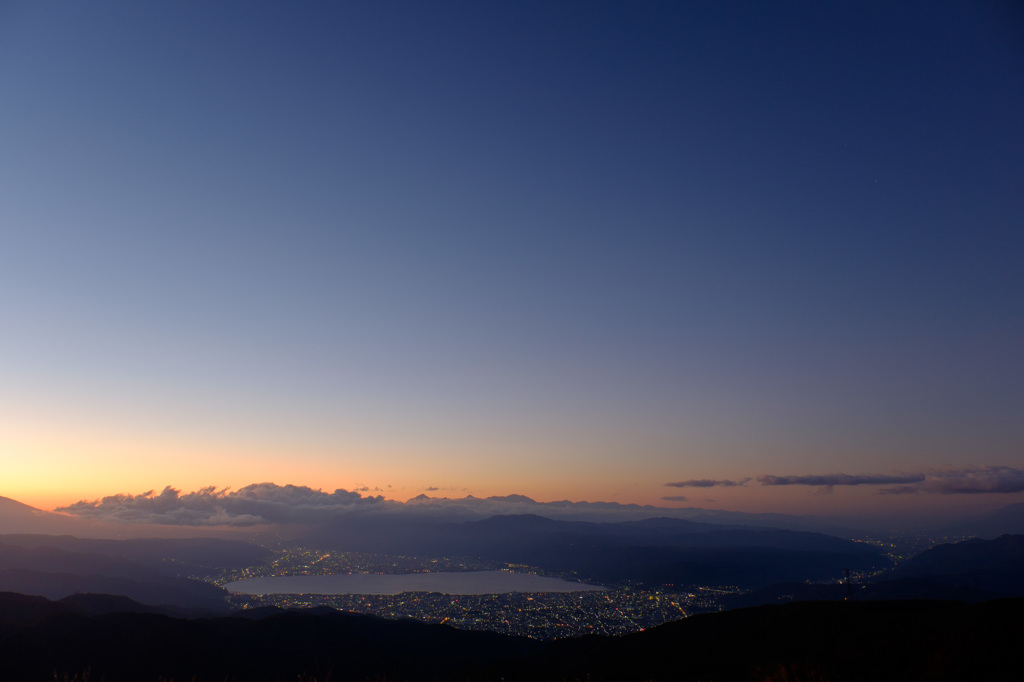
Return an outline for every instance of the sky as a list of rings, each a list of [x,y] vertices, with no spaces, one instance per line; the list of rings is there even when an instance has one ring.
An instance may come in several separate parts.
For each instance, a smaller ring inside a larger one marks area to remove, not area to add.
[[[527,495],[539,501],[579,500],[795,513],[960,513],[1024,502],[1024,12],[1011,2],[263,2],[14,2],[0,5],[0,494],[46,509],[111,495],[275,483],[385,497]]]

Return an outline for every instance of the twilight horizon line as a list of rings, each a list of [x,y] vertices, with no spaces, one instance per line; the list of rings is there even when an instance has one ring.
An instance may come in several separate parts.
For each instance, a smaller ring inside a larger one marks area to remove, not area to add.
[[[604,501],[536,500],[518,493],[478,497],[468,493],[464,497],[430,496],[425,493],[439,491],[430,485],[420,494],[403,501],[385,497],[383,489],[348,490],[340,488],[331,493],[301,485],[265,483],[249,484],[237,490],[207,486],[185,494],[170,486],[137,494],[118,493],[93,500],[83,500],[57,507],[54,511],[79,517],[143,523],[167,523],[175,525],[247,525],[331,519],[351,514],[414,508],[418,512],[443,511],[457,514],[462,504],[464,513],[514,513],[529,509],[569,513],[584,511],[591,514],[660,511],[664,513],[702,511],[730,512],[728,508],[708,509],[697,506],[684,507]],[[929,497],[987,498],[988,503],[977,508],[991,510],[1024,498],[1024,468],[975,466],[964,468],[889,475],[877,474],[844,474],[789,476],[761,475],[738,482],[726,480],[692,480],[664,483],[665,487],[683,488],[742,487],[754,480],[760,488],[801,487],[813,489],[814,495],[833,494],[836,487],[875,489],[872,494],[885,497],[923,494]],[[662,496],[661,502],[696,502],[685,496]],[[921,509],[905,509],[905,513],[922,515]]]

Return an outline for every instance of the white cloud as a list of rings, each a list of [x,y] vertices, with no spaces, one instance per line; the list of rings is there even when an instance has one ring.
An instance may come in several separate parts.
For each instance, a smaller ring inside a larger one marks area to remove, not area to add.
[[[57,510],[83,517],[99,518],[130,523],[146,523],[195,526],[230,525],[240,526],[273,523],[308,523],[327,520],[337,516],[395,504],[387,502],[380,496],[368,497],[341,489],[328,493],[303,486],[280,486],[270,483],[248,485],[238,491],[216,490],[213,486],[185,494],[169,486],[157,494],[153,490],[139,495],[120,494],[93,501],[81,501]]]

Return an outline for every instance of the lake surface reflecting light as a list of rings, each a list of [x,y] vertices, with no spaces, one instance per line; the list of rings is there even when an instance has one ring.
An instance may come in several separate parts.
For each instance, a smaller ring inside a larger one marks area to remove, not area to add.
[[[516,592],[559,592],[604,591],[603,587],[530,574],[505,571],[472,571],[468,572],[444,572],[397,574],[372,574],[368,573],[261,577],[227,583],[224,587],[231,593],[257,595],[280,594],[346,594],[391,595],[407,592],[433,592],[457,595],[497,594]]]

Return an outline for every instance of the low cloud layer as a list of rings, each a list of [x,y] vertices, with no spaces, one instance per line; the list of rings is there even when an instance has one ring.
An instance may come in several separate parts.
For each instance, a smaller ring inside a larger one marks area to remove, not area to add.
[[[666,516],[700,519],[716,512],[701,509],[583,501],[538,502],[522,495],[480,498],[470,495],[458,498],[419,496],[404,503],[341,489],[329,492],[302,486],[259,483],[234,491],[207,487],[187,494],[168,486],[158,493],[151,491],[137,495],[121,494],[59,507],[57,511],[84,518],[129,523],[187,526],[252,526],[268,524],[312,524],[361,515],[408,514],[452,521],[477,519],[506,514],[535,514],[556,519],[598,521],[621,521]],[[1004,494],[1024,492],[1024,469],[1005,466],[991,466],[892,474],[765,475],[737,480],[692,479],[664,484],[674,488],[736,488],[749,484],[767,487],[806,486],[825,493],[842,486],[876,487],[882,495],[929,494]],[[688,502],[686,495],[663,496],[665,502]]]
[[[703,488],[718,487],[735,487],[744,485],[752,479],[746,478],[739,481],[725,480],[699,479],[695,479],[666,483],[666,487],[674,487],[678,488],[689,487]]]
[[[171,487],[138,495],[123,494],[92,501],[81,501],[56,510],[81,517],[130,523],[188,526],[246,526],[293,523],[312,524],[357,516],[382,515],[406,515],[451,521],[463,521],[510,514],[538,514],[549,518],[595,521],[636,520],[668,515],[682,517],[697,513],[693,510],[620,503],[573,501],[539,502],[521,495],[479,498],[470,495],[462,498],[432,497],[423,494],[403,503],[340,489],[329,493],[303,486],[262,483],[248,486],[237,491],[219,490],[211,487],[184,494]]]
[[[1024,469],[1006,466],[981,466],[963,468],[892,474],[855,474],[837,473],[821,475],[763,475],[738,481],[698,479],[666,483],[668,487],[695,487],[700,488],[741,486],[752,480],[763,486],[806,486],[818,488],[827,492],[838,486],[891,486],[878,490],[879,494],[914,494],[918,493],[949,494],[1015,493],[1024,492]]]
[[[341,489],[328,493],[302,486],[262,483],[248,486],[233,492],[209,487],[185,494],[169,486],[158,493],[151,491],[138,495],[122,494],[105,497],[96,501],[81,501],[56,510],[78,516],[133,523],[150,523],[170,525],[206,526],[223,525],[241,526],[283,523],[312,523],[329,519],[343,514],[373,509],[390,503],[379,496],[365,496]]]
[[[916,484],[883,489],[880,493],[887,494],[927,493],[948,495],[953,494],[1014,493],[1024,492],[1024,469],[1005,466],[996,467],[977,467],[954,470],[948,470],[929,473],[924,480]]]
[[[925,474],[887,475],[853,475],[841,474],[798,476],[782,476],[766,475],[757,477],[756,481],[765,486],[776,486],[799,485],[822,487],[872,485],[906,484],[920,482],[925,480]]]

